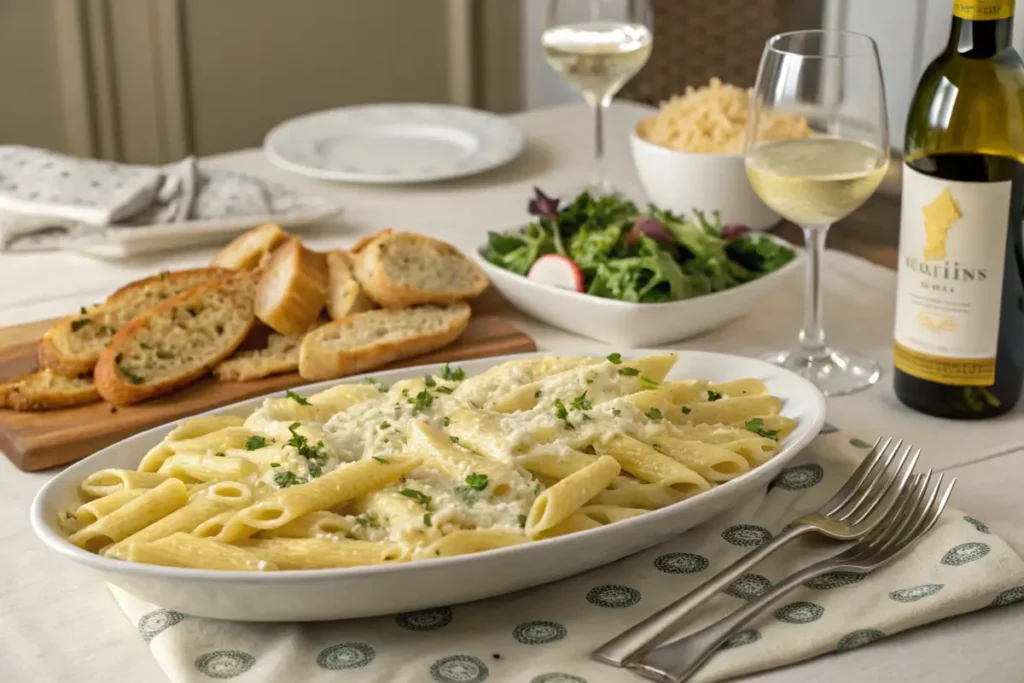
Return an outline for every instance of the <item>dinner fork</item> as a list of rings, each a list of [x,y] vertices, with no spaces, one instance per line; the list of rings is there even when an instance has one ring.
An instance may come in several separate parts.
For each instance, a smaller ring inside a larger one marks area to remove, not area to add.
[[[901,493],[896,503],[871,532],[840,554],[812,565],[789,576],[763,595],[750,601],[725,618],[683,638],[657,648],[630,662],[627,667],[647,678],[663,683],[681,683],[696,671],[727,639],[789,592],[810,580],[831,571],[844,571],[861,574],[868,573],[890,562],[908,549],[929,531],[941,515],[955,483],[955,478],[943,489],[941,473],[933,479],[931,471],[916,476],[910,487]]]
[[[817,532],[832,539],[844,541],[855,540],[870,532],[890,509],[906,486],[921,452],[908,443],[901,451],[903,441],[889,438],[883,444],[879,438],[853,474],[828,502],[815,512],[798,518],[773,540],[753,550],[689,593],[592,651],[591,657],[597,661],[615,666],[623,666],[636,656],[663,642],[674,632],[674,628],[691,612],[724,589],[755,565],[791,541],[806,533]],[[892,496],[885,496],[895,486]],[[895,458],[896,466],[890,468]]]

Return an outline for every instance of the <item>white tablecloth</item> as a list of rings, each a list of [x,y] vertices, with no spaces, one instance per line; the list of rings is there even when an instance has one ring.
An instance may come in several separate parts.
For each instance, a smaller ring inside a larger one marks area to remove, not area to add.
[[[49,474],[24,474],[0,457],[0,615],[0,683],[56,683],[101,680],[118,683],[165,680],[140,637],[113,602],[104,584],[88,573],[52,555],[36,541],[27,525],[27,506]],[[1018,553],[1024,553],[1024,512],[1019,491],[1024,480],[1024,408],[993,422],[959,423],[923,417],[900,406],[891,393],[889,366],[895,280],[892,272],[849,256],[829,253],[824,271],[826,319],[833,340],[873,355],[887,371],[879,385],[869,391],[829,401],[829,419],[847,429],[900,436],[925,449],[927,466],[949,470],[960,479],[953,502],[1006,538]],[[314,247],[343,246],[385,226],[434,234],[468,250],[480,244],[487,230],[510,227],[524,220],[526,201],[534,185],[555,192],[579,183],[589,174],[590,136],[587,113],[581,106],[530,112],[514,118],[529,139],[525,154],[507,167],[476,177],[431,185],[392,188],[336,185],[301,179],[272,167],[257,149],[211,158],[215,166],[253,173],[334,196],[347,207],[338,222],[303,233]],[[750,678],[760,682],[830,681],[834,683],[964,681],[1016,683],[1024,670],[1024,604],[960,618],[905,634],[867,648]],[[184,250],[111,263],[69,254],[0,254],[0,324],[13,324],[72,312],[127,281],[161,270],[203,264],[213,249]],[[721,329],[675,346],[748,354],[793,342],[802,306],[801,282],[795,281],[757,313]],[[642,196],[630,162],[626,131],[645,111],[638,106],[616,105],[607,122],[609,164],[613,181],[635,196]],[[607,353],[608,347],[549,328],[511,312],[508,316],[534,337],[542,350]]]

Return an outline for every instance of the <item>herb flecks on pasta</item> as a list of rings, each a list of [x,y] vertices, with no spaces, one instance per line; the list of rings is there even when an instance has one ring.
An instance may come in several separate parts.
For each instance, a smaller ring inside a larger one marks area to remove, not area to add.
[[[249,417],[205,416],[184,421],[144,456],[138,470],[103,470],[81,482],[82,505],[60,515],[72,544],[118,559],[182,567],[264,571],[355,566],[434,558],[474,552],[596,528],[670,505],[739,476],[773,457],[796,423],[781,414],[783,403],[754,378],[722,382],[667,379],[676,357],[668,354],[626,359],[616,352],[605,358],[561,357],[511,360],[473,377],[451,366],[388,386],[377,380],[338,385],[320,393],[267,399]]]

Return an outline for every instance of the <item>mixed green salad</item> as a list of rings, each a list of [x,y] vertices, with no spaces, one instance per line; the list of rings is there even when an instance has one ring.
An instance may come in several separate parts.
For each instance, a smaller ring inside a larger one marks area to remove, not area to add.
[[[722,225],[718,211],[709,216],[695,210],[691,218],[649,205],[643,212],[632,202],[618,197],[595,197],[583,192],[565,207],[535,188],[536,196],[529,202],[529,211],[537,219],[512,233],[491,232],[483,255],[491,263],[521,275],[529,275],[543,256],[558,255],[566,266],[576,274],[578,284],[569,287],[597,296],[631,302],[654,303],[687,299],[744,284],[781,268],[795,257],[794,251],[741,225]]]

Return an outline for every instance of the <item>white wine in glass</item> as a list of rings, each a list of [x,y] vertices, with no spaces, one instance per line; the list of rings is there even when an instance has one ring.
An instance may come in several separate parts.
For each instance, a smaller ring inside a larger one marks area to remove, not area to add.
[[[633,75],[642,68],[650,56],[653,41],[651,12],[646,0],[549,0],[547,23],[540,40],[548,63],[572,88],[581,93],[594,112],[595,153],[596,171],[591,184],[586,189],[596,195],[615,194],[615,190],[607,180],[604,169],[603,114],[613,97]]]
[[[804,320],[796,348],[771,354],[768,359],[809,379],[827,395],[841,395],[861,390],[877,382],[881,374],[877,362],[867,356],[826,345],[822,319],[821,272],[826,234],[830,226],[859,208],[876,190],[887,172],[890,157],[885,98],[876,44],[869,36],[846,31],[816,30],[780,34],[767,41],[758,72],[745,141],[745,167],[754,191],[770,208],[803,229],[808,261]],[[779,140],[772,132],[771,120],[780,115],[805,117],[811,134],[802,138]]]

